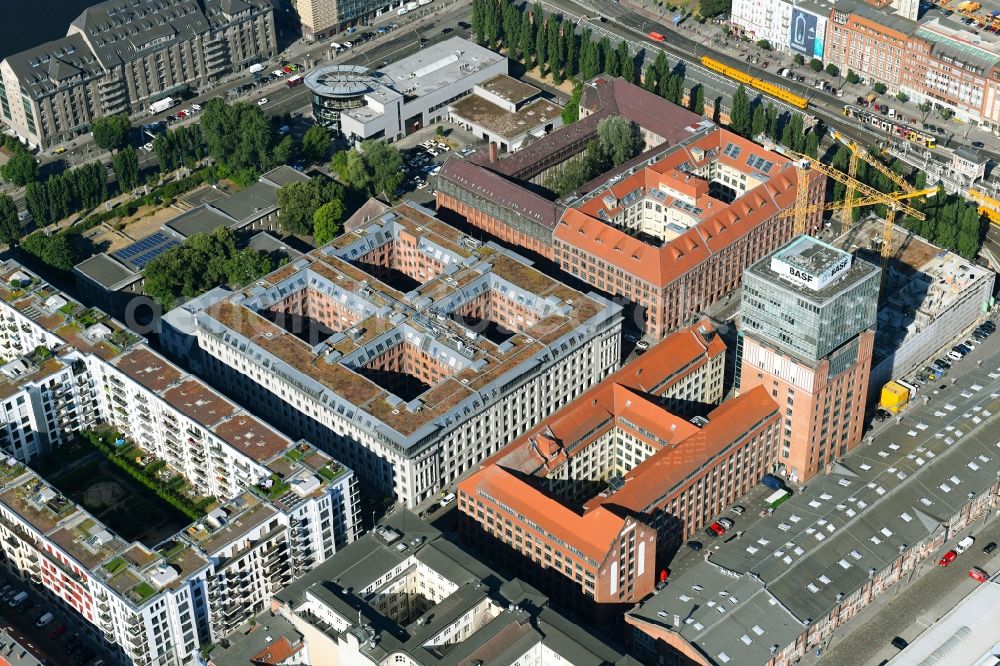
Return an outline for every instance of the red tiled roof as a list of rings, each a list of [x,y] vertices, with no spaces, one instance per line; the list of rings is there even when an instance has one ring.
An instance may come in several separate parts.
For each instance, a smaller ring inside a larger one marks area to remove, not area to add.
[[[794,206],[797,181],[796,171],[786,158],[725,130],[719,129],[665,156],[662,160],[596,192],[578,207],[566,209],[554,232],[556,238],[625,271],[650,284],[662,288],[687,273],[713,254],[721,251],[783,210]],[[610,219],[620,211],[620,199],[630,192],[640,189],[643,193],[663,187],[685,193],[696,201],[702,212],[700,221],[660,247],[655,247],[612,226],[597,216],[603,208]],[[707,195],[707,182],[679,171],[677,167],[686,162],[694,169],[708,161],[721,162],[764,181],[728,205]],[[750,155],[756,155],[774,164],[766,175],[755,171],[744,163]],[[741,161],[727,156],[724,151],[730,143],[740,148]],[[715,150],[714,156],[708,157],[708,150]],[[614,200],[604,201],[609,194]]]
[[[301,650],[302,645],[292,647],[290,642],[286,637],[282,636],[250,658],[250,663],[256,666],[278,666],[282,664],[292,656]]]
[[[597,496],[585,505],[585,511],[593,510],[606,503],[636,511],[644,511],[670,489],[683,482],[685,478],[742,436],[758,431],[778,418],[778,408],[765,387],[758,386],[743,394],[724,402],[707,416],[708,423],[699,428],[685,421],[694,431],[677,436],[670,425],[670,431],[678,441],[675,445],[662,448],[635,467],[623,478],[624,486],[609,496]],[[654,426],[656,432],[662,436],[664,426]]]
[[[478,489],[508,506],[515,507],[527,519],[542,527],[550,534],[567,543],[571,543],[587,556],[600,563],[625,526],[625,520],[601,506],[583,515],[577,513],[528,484],[518,479],[500,466],[490,465],[458,484],[459,491],[476,498]]]
[[[574,444],[603,423],[613,419],[616,414],[616,397],[624,397],[624,393],[615,394],[618,388],[631,389],[637,397],[640,392],[661,394],[669,386],[699,368],[709,359],[725,353],[725,345],[706,320],[691,327],[679,330],[659,342],[642,355],[587,391],[483,462],[482,468],[494,463],[527,474],[541,473],[547,461],[531,444],[533,438],[541,451],[552,450],[547,443],[543,446],[540,439],[555,440],[563,445]]]

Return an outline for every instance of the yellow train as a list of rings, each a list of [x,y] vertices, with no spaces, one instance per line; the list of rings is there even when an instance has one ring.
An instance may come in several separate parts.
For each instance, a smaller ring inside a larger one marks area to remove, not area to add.
[[[700,63],[707,68],[760,91],[785,103],[800,109],[806,109],[808,105],[808,100],[782,87],[754,77],[743,71],[732,68],[707,56],[703,56]]]

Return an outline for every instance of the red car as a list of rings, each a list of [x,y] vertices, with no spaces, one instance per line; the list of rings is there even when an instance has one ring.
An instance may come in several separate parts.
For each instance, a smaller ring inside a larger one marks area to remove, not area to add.
[[[939,566],[944,567],[948,566],[952,562],[956,559],[958,553],[954,550],[950,550],[944,554],[944,555],[939,561]]]
[[[987,582],[989,576],[986,572],[978,567],[973,567],[969,572],[969,576],[981,583]]]
[[[49,634],[50,639],[57,639],[67,631],[65,625],[60,624],[52,630]]]
[[[719,536],[725,534],[726,530],[724,527],[717,522],[714,522],[708,527]]]

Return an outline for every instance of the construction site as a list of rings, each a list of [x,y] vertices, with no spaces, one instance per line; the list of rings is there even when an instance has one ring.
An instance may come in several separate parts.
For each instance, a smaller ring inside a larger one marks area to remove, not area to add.
[[[975,324],[991,301],[995,273],[952,252],[941,249],[901,227],[894,226],[892,232],[892,254],[885,266],[881,301],[878,313],[870,388],[877,388],[894,378],[903,378],[942,350],[954,344],[953,340]],[[853,227],[833,242],[836,246],[874,261],[878,260],[883,241],[884,220],[873,216]]]

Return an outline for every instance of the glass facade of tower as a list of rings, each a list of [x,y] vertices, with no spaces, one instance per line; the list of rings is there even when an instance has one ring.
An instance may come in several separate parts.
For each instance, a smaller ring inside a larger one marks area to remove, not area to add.
[[[741,316],[743,333],[768,341],[796,358],[814,362],[820,360],[863,331],[875,326],[880,279],[880,268],[808,236],[800,236],[753,266],[743,276]]]

